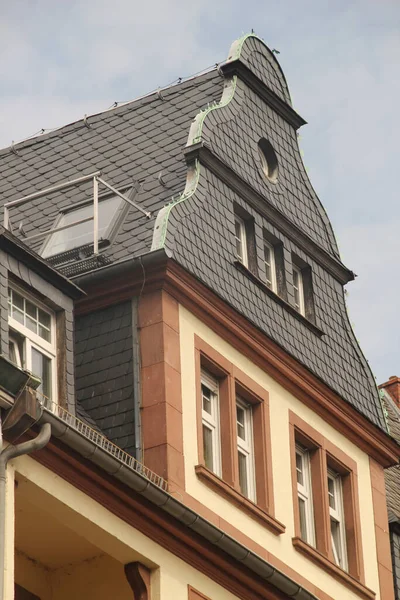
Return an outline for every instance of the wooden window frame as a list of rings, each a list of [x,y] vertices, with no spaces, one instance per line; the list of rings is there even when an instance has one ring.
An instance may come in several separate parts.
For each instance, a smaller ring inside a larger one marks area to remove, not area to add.
[[[237,442],[238,464],[239,462],[239,454],[245,457],[246,470],[245,485],[247,493],[244,493],[242,484],[240,482],[240,464],[238,465],[239,469],[239,484],[241,492],[245,496],[256,503],[255,469],[254,440],[253,429],[254,425],[253,420],[253,406],[245,401],[236,393],[236,412],[242,409],[244,418],[243,426],[245,438],[243,440],[237,431]],[[237,418],[237,429],[239,425],[239,422]]]
[[[292,264],[293,286],[294,300],[296,309],[301,315],[305,316],[305,307],[304,286],[302,269],[294,263]],[[297,287],[295,284],[295,273],[297,276]],[[298,305],[296,302],[296,290],[298,297]]]
[[[11,290],[11,303],[9,295],[8,308],[9,346],[14,345],[15,356],[18,366],[32,372],[34,376],[39,374],[34,372],[33,363],[33,352],[36,352],[49,361],[50,369],[50,398],[39,391],[37,392],[44,406],[51,410],[58,402],[58,374],[57,363],[58,359],[57,346],[57,331],[56,316],[55,312],[32,294],[11,281],[8,286],[9,294]],[[49,326],[50,339],[48,340],[31,330],[25,323],[28,316],[25,308],[23,312],[24,318],[24,324],[13,317],[13,302],[14,294],[19,295],[24,301],[24,306],[28,302],[41,311],[47,314],[50,318],[50,328]]]
[[[311,468],[310,451],[298,443],[296,443],[295,451],[296,457],[296,476],[298,471],[297,464],[297,455],[301,456],[302,468],[303,484],[299,483],[298,478],[296,483],[297,493],[297,504],[300,505],[300,500],[304,502],[305,532],[305,536],[303,536],[300,509],[299,510],[299,518],[301,538],[312,546],[316,547],[315,534],[315,524],[313,504],[312,479],[311,474]]]
[[[204,395],[202,389],[202,432],[206,427],[211,433],[211,441],[212,449],[211,449],[213,468],[207,467],[220,477],[222,471],[221,464],[221,451],[220,428],[219,390],[219,381],[207,371],[202,368],[201,371],[201,387],[207,387],[211,393],[210,398],[211,414],[204,410]],[[204,455],[204,434],[203,436],[203,457]]]
[[[263,258],[265,270],[265,277],[267,286],[272,292],[277,293],[277,274],[276,269],[275,250],[275,246],[271,242],[264,238],[263,242],[263,246],[264,254]],[[269,263],[265,256],[265,249],[267,248],[269,252]],[[269,280],[267,272],[268,268],[270,271],[270,278]]]
[[[197,476],[207,485],[218,492],[232,503],[277,535],[285,532],[285,526],[274,518],[274,509],[269,412],[269,401],[268,392],[203,340],[195,334],[195,351],[198,463],[195,468]],[[222,466],[222,473],[220,478],[205,466],[203,452],[202,421],[201,374],[202,368],[219,380],[221,458]],[[244,496],[240,490],[237,442],[236,403],[237,396],[252,407],[254,455],[255,489],[256,503]]]
[[[357,463],[293,412],[289,410],[289,417],[292,483],[294,518],[294,529],[293,546],[300,552],[308,557],[350,589],[364,598],[374,598],[374,593],[365,586],[365,581],[362,546],[358,489]],[[301,538],[300,520],[298,502],[296,464],[296,443],[308,449],[310,460],[316,545],[314,547]],[[334,560],[331,538],[329,503],[328,498],[328,470],[332,471],[339,475],[341,479],[347,552],[347,570],[342,569]]]
[[[245,220],[235,212],[234,216],[235,226],[236,256],[237,260],[241,263],[248,269],[248,259],[247,238],[247,234]],[[238,242],[241,247],[241,255],[238,254],[237,247]],[[239,227],[239,236],[237,233],[236,228],[237,224]]]

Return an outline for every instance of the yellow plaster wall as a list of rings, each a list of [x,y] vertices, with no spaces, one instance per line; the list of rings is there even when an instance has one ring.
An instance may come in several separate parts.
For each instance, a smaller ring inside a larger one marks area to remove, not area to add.
[[[39,596],[44,600],[63,600],[69,598],[76,600],[87,600],[87,598],[132,598],[128,594],[122,565],[138,559],[152,569],[152,600],[187,600],[187,589],[188,583],[213,600],[236,600],[235,596],[195,569],[111,513],[105,508],[41,465],[29,456],[23,456],[13,460],[16,476],[20,479],[18,493],[29,493],[29,502],[34,504],[40,502],[41,509],[48,511],[51,517],[59,520],[78,535],[97,547],[105,556],[96,558],[86,564],[71,565],[50,572],[25,556],[16,555],[16,582]],[[118,594],[111,592],[107,586],[101,591],[101,585],[97,588],[90,588],[98,573],[102,578],[107,574],[114,579],[119,577]]]
[[[14,580],[14,512],[13,508],[14,504],[14,469],[10,464],[7,469],[6,476],[5,510],[5,516],[6,522],[5,526],[4,555],[5,564],[4,575],[4,585],[3,590],[4,594],[4,598],[13,598]]]
[[[355,445],[329,425],[253,363],[227,343],[182,306],[180,306],[180,335],[184,446],[186,491],[291,567],[334,598],[354,598],[358,597],[299,553],[293,548],[294,524],[290,464],[289,427],[289,410],[293,411],[356,461],[358,470],[361,522],[366,585],[376,592],[376,600],[380,599],[375,539],[372,498],[368,456]],[[196,430],[196,393],[194,339],[195,333],[269,392],[273,475],[276,518],[286,526],[286,532],[279,536],[275,536],[208,487],[196,477],[194,468],[198,461]]]

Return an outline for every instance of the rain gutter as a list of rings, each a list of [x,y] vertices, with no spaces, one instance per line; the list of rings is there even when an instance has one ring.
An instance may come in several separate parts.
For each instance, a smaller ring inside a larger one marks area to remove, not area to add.
[[[186,506],[168,493],[150,481],[140,473],[130,468],[52,413],[45,410],[38,423],[51,425],[52,434],[58,439],[113,477],[145,498],[164,512],[173,517],[239,562],[258,576],[291,598],[298,600],[318,600],[318,598],[263,559],[217,527]]]

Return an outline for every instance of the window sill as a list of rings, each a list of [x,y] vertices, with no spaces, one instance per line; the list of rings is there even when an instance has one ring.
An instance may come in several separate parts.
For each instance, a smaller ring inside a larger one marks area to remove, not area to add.
[[[374,600],[376,594],[351,575],[342,569],[321,553],[318,550],[311,546],[299,537],[295,537],[291,539],[295,549],[309,558],[337,580],[359,596],[365,600]]]
[[[300,313],[290,304],[269,288],[262,280],[239,261],[235,259],[234,264],[236,268],[248,277],[261,289],[269,296],[279,304],[283,306],[286,310],[312,331],[319,337],[323,337],[324,332],[316,325]]]
[[[195,468],[196,475],[208,486],[219,493],[231,502],[236,505],[244,512],[257,521],[277,536],[285,532],[285,526],[269,514],[263,509],[252,502],[231,486],[225,482],[203,465],[197,465]]]

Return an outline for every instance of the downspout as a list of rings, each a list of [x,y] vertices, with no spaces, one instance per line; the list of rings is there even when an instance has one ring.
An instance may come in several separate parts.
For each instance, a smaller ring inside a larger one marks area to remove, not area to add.
[[[138,297],[134,297],[132,300],[132,349],[133,371],[133,403],[134,425],[134,432],[135,440],[134,444],[135,448],[134,456],[138,462],[143,462],[141,442],[141,379],[140,356],[138,321]]]
[[[51,426],[48,422],[41,426],[39,434],[33,439],[15,446],[11,445],[1,451],[0,456],[0,600],[4,600],[4,587],[5,555],[5,539],[6,517],[5,505],[6,495],[6,474],[8,461],[22,455],[29,454],[34,451],[42,448],[49,442],[51,435]]]

